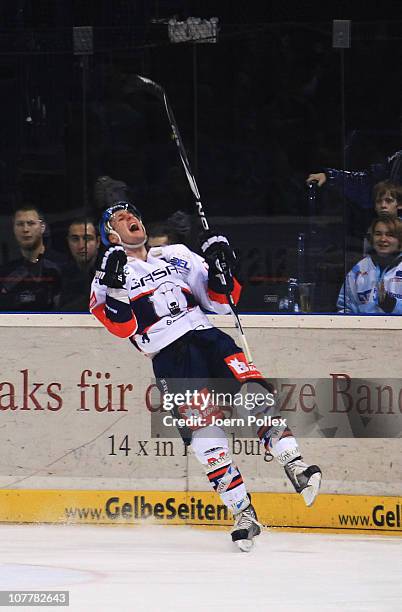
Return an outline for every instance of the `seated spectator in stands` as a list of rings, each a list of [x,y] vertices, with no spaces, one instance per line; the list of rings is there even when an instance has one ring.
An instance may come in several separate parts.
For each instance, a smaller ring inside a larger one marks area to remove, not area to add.
[[[373,189],[373,194],[375,209],[375,211],[378,217],[390,217],[397,218],[402,211],[402,186],[386,179],[376,184]]]
[[[21,253],[19,258],[2,266],[0,270],[0,311],[9,311],[45,312],[54,310],[58,305],[61,286],[63,259],[60,254],[47,248],[44,242],[44,235],[46,226],[43,214],[34,206],[26,205],[17,210],[13,218],[13,231]]]
[[[155,222],[147,224],[147,247],[150,248],[160,246],[179,243],[178,235],[173,232],[168,222]]]
[[[373,192],[374,208],[375,212],[379,218],[387,217],[396,219],[402,212],[402,187],[388,180],[377,183],[374,187]],[[369,228],[364,241],[364,255],[366,255],[373,251],[370,241]]]
[[[189,247],[191,224],[190,217],[182,211],[176,211],[165,221],[151,223],[147,224],[147,247],[149,248],[171,244],[184,244]]]
[[[63,279],[60,300],[59,310],[63,312],[88,312],[89,297],[91,284],[96,268],[96,262],[100,243],[100,239],[94,221],[88,218],[77,218],[70,223],[67,233],[67,240],[71,257],[69,262],[66,267]]]
[[[374,252],[357,263],[347,275],[339,295],[337,303],[338,312],[352,314],[362,313],[371,314],[402,314],[402,222],[396,218],[382,217],[373,221],[370,230],[370,241]]]

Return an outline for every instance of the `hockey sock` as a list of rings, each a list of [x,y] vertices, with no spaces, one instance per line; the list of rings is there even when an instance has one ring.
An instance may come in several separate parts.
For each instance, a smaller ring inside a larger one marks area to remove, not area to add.
[[[289,462],[297,458],[300,458],[300,450],[296,440],[290,428],[283,426],[271,426],[269,427],[263,427],[259,429],[258,433],[261,443],[263,443],[268,453],[276,459],[280,465],[284,466]]]
[[[231,510],[234,515],[240,512],[249,506],[250,502],[242,476],[238,467],[234,464],[229,450],[226,436],[220,428],[216,426],[210,426],[197,431],[194,435],[191,446],[197,458],[202,464],[210,482],[215,491],[219,494],[224,504]]]

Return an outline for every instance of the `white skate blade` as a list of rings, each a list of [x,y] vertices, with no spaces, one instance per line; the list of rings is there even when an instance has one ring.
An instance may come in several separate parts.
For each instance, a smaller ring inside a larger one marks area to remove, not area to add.
[[[321,477],[322,477],[321,473],[315,473],[310,478],[307,486],[301,491],[301,495],[302,495],[307,506],[310,507],[314,502],[318,494],[321,482]]]
[[[237,540],[235,543],[242,552],[250,552],[254,545],[254,543],[253,539],[249,540],[250,539],[243,539],[241,540]]]

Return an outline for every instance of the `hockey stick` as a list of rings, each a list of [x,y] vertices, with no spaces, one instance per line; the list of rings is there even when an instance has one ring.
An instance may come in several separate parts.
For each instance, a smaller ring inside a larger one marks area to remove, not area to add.
[[[179,129],[171,106],[168,99],[165,91],[160,85],[145,77],[137,75],[137,77],[148,91],[155,94],[163,100],[167,115],[171,128],[173,137],[178,149],[180,158],[190,187],[193,194],[198,215],[204,230],[208,231],[210,227],[204,211],[199,190],[188,159],[187,153],[180,135]],[[255,368],[249,346],[240,319],[234,300],[229,291],[226,294],[235,321],[235,325],[238,330],[243,349],[247,362],[251,369]],[[219,261],[222,271],[221,279],[223,284],[227,286],[225,274],[228,264],[224,261]]]

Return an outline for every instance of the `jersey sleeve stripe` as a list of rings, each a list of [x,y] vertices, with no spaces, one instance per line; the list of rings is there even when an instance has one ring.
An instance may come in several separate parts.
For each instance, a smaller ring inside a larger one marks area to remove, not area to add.
[[[109,319],[105,311],[105,304],[99,304],[92,309],[92,312],[97,319],[108,329],[108,331],[117,336],[123,338],[127,338],[135,333],[137,329],[137,322],[134,316],[128,321],[120,323],[121,322],[114,322]]]
[[[211,300],[221,304],[227,304],[228,302],[227,296],[223,294],[217,293],[208,288],[208,295]],[[238,281],[234,277],[234,287],[231,295],[235,304],[237,304],[240,298],[242,287]]]
[[[130,297],[130,301],[133,302],[138,300],[146,296],[151,295],[155,292],[155,289],[151,289],[151,290],[141,293],[132,297]]]

